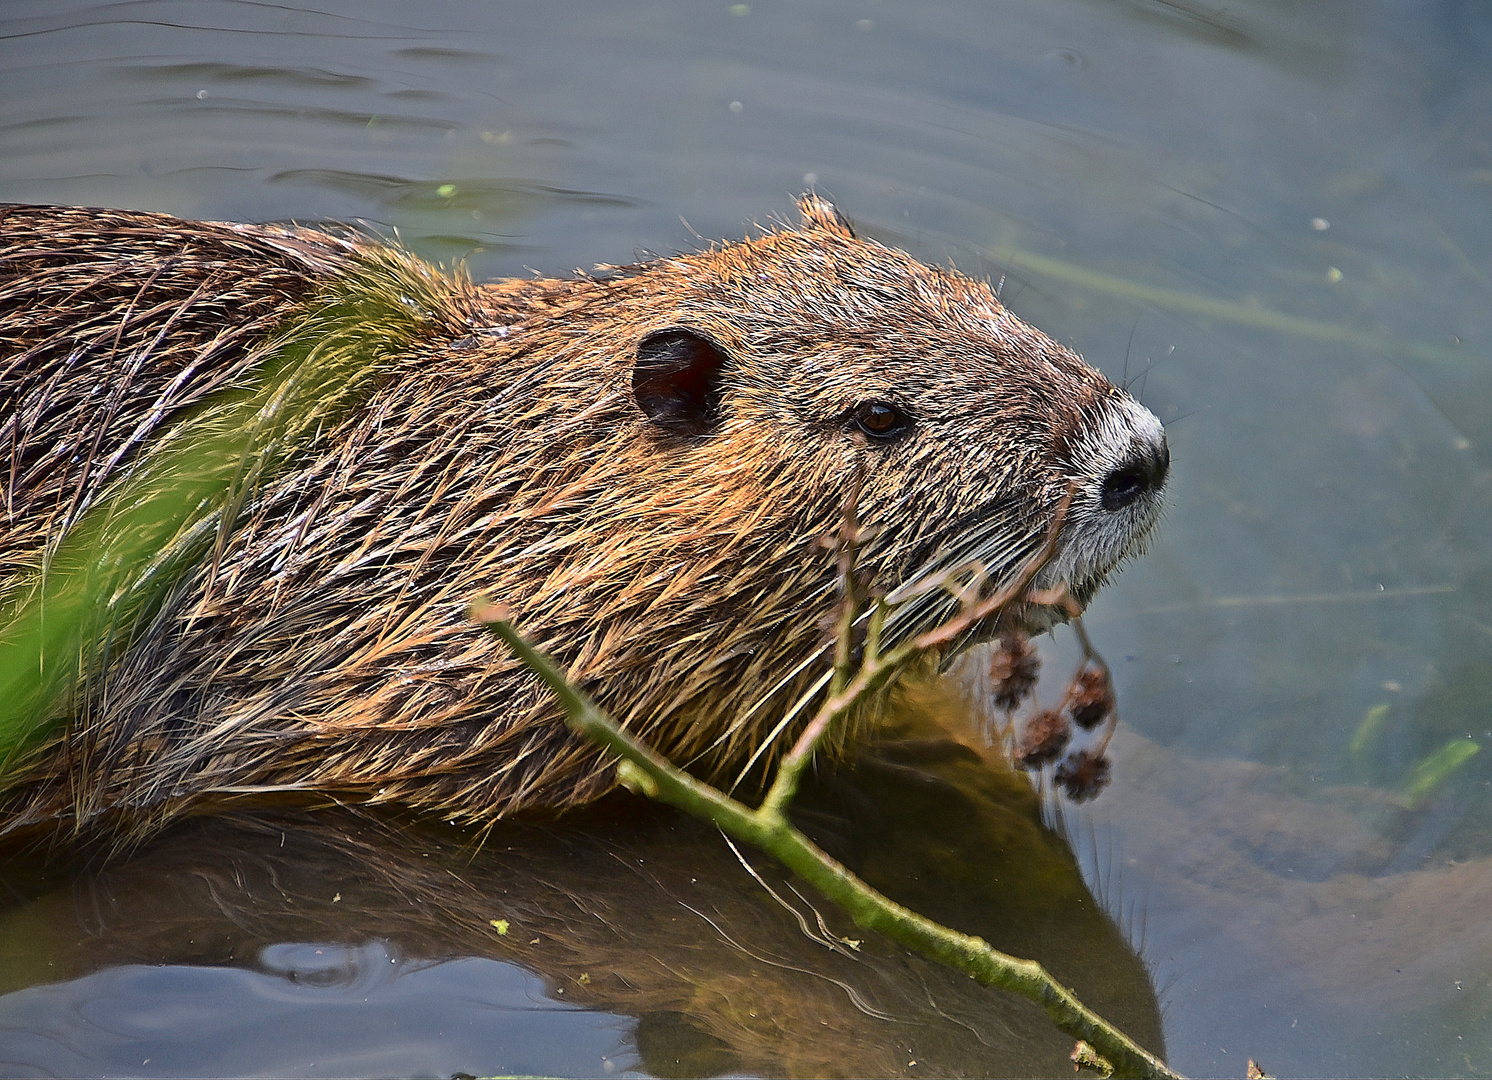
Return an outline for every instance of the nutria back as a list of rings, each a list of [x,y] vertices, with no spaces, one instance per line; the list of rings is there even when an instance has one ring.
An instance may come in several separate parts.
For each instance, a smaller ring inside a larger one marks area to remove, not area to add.
[[[0,537],[0,652],[24,648],[20,627],[66,573],[96,582],[100,556],[150,542],[146,570],[110,569],[108,609],[47,657],[67,677],[31,706],[34,735],[10,753],[0,831],[51,819],[139,831],[204,801],[291,792],[411,805],[462,821],[589,801],[615,783],[607,761],[565,729],[546,693],[465,613],[478,594],[503,600],[529,635],[631,729],[681,765],[729,782],[791,741],[829,665],[818,617],[833,603],[834,569],[815,544],[833,526],[858,471],[860,517],[878,530],[863,559],[878,589],[976,561],[997,582],[1036,552],[1069,490],[1060,551],[1044,576],[1084,602],[1153,526],[1169,460],[1159,422],[1066,349],[1008,314],[988,286],[859,237],[828,203],[805,196],[800,227],[591,276],[478,285],[367,239],[106,211],[13,206],[0,219],[0,441],[8,456]],[[943,619],[956,601],[934,591],[902,610],[891,632],[903,635]]]

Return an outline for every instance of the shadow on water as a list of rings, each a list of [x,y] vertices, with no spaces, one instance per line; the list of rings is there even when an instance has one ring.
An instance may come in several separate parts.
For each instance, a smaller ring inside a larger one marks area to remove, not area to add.
[[[13,904],[0,921],[0,1059],[6,1071],[159,1075],[202,1073],[592,1073],[637,1069],[655,1075],[1060,1075],[1072,1045],[1036,1008],[865,934],[758,853],[742,850],[758,881],[713,828],[623,796],[559,823],[501,823],[478,848],[474,835],[349,811],[268,811],[189,821],[123,860],[65,870],[36,858],[12,862]],[[1086,1002],[1150,1048],[1161,1049],[1159,1009],[1145,967],[1088,892],[1068,846],[1045,827],[1029,781],[941,731],[924,709],[909,709],[887,739],[820,777],[801,802],[803,825],[872,884],[917,910],[1043,963]],[[238,1037],[256,1026],[273,1039]]]

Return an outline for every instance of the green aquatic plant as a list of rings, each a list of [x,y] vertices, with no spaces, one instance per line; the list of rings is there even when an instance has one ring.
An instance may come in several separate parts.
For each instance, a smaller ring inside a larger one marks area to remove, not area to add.
[[[1468,739],[1455,739],[1449,741],[1419,761],[1410,771],[1399,793],[1409,809],[1414,809],[1439,789],[1450,777],[1480,751],[1480,745]]]
[[[289,466],[325,430],[366,400],[390,361],[453,309],[459,282],[391,252],[372,249],[362,252],[347,272],[328,279],[264,345],[250,384],[224,389],[164,435],[128,473],[40,556],[37,570],[0,596],[0,777],[62,721],[72,691],[106,671],[110,661],[196,567],[219,557],[222,545],[260,485]]]
[[[1481,750],[1480,744],[1468,737],[1451,739],[1413,764],[1399,783],[1398,799],[1406,809],[1415,810],[1437,792]],[[1372,755],[1381,743],[1388,728],[1391,711],[1391,705],[1381,703],[1369,709],[1355,731],[1348,745],[1348,755],[1355,768],[1364,775],[1368,772]]]
[[[1450,347],[1400,340],[1385,334],[1367,332],[1332,322],[1287,314],[1258,304],[1224,300],[1141,282],[1029,251],[1009,250],[979,252],[995,264],[1019,266],[1093,292],[1133,300],[1168,310],[1189,313],[1218,321],[1253,327],[1310,340],[1341,344],[1393,357],[1401,357],[1433,365],[1466,363],[1466,353]]]
[[[1386,703],[1380,703],[1370,708],[1355,731],[1348,747],[1349,756],[1354,766],[1362,773],[1367,773],[1371,754],[1380,741],[1386,729],[1392,706]]]

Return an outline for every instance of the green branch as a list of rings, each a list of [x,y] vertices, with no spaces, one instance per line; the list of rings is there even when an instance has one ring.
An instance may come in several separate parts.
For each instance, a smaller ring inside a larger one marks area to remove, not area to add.
[[[838,544],[842,595],[834,679],[829,694],[781,764],[763,803],[754,809],[686,773],[625,732],[516,630],[506,609],[484,600],[475,604],[470,615],[505,642],[515,655],[557,696],[572,730],[616,755],[622,784],[716,825],[728,835],[766,851],[848,913],[858,926],[878,933],[990,986],[1017,993],[1043,1008],[1058,1028],[1090,1048],[1084,1061],[1118,1076],[1174,1077],[1165,1064],[1084,1005],[1038,963],[1009,956],[980,939],[937,924],[872,889],[793,826],[785,814],[804,769],[828,730],[864,697],[897,676],[915,657],[953,641],[980,621],[994,616],[1018,600],[1063,604],[1066,593],[1028,595],[1029,585],[1053,554],[1070,497],[1064,501],[1043,548],[1006,588],[967,607],[952,620],[882,653],[879,635],[890,607],[882,598],[874,602],[858,667],[853,666],[852,632],[866,602],[858,593],[854,559],[865,538],[847,507]]]

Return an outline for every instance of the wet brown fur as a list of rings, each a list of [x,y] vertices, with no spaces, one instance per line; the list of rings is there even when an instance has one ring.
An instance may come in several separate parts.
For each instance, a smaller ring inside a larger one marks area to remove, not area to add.
[[[987,286],[856,236],[830,205],[807,197],[802,227],[774,229],[747,241],[572,279],[472,284],[456,276],[436,332],[390,364],[362,409],[316,437],[295,468],[268,479],[252,496],[219,557],[197,568],[148,623],[0,801],[0,832],[53,818],[140,832],[205,799],[287,791],[403,803],[465,821],[588,801],[614,785],[613,770],[564,728],[547,696],[465,612],[479,593],[507,603],[527,633],[631,728],[678,763],[729,782],[762,746],[768,759],[805,718],[790,711],[826,670],[819,616],[834,603],[834,566],[814,542],[833,527],[857,465],[867,469],[860,516],[882,531],[864,555],[877,587],[893,587],[937,551],[982,557],[999,578],[1036,548],[1070,479],[1062,448],[1119,393],[1073,354],[1007,313]],[[8,454],[0,530],[0,584],[34,571],[48,548],[169,426],[218,389],[252,377],[265,337],[326,279],[367,255],[366,241],[264,227],[188,223],[151,214],[25,207],[0,210],[0,443]],[[719,428],[699,438],[653,425],[634,401],[630,374],[640,339],[678,325],[709,335],[731,355]],[[917,419],[913,436],[890,445],[871,445],[845,418],[864,399],[897,401]],[[921,623],[947,609],[923,605]]]

